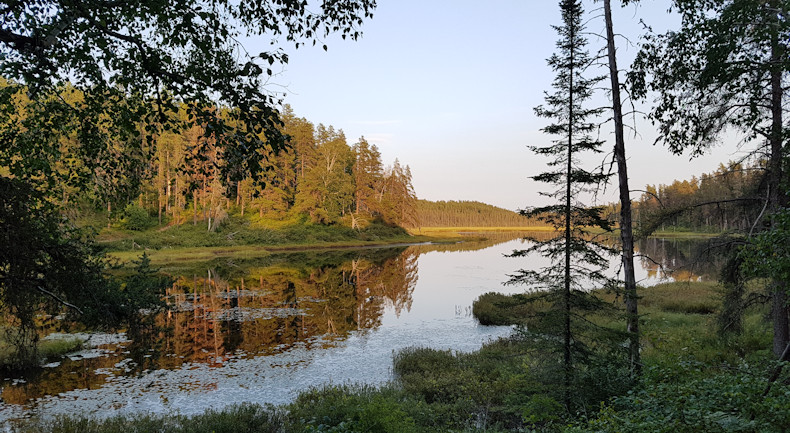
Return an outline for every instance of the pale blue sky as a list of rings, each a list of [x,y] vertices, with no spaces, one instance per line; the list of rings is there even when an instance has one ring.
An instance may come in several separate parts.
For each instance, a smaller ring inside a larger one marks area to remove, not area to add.
[[[560,23],[557,2],[544,0],[380,0],[374,18],[365,22],[361,39],[355,42],[329,37],[327,53],[319,45],[292,50],[287,68],[271,80],[270,90],[288,92],[285,100],[300,117],[344,130],[350,145],[362,136],[379,147],[386,165],[396,159],[412,168],[414,186],[418,197],[433,200],[477,200],[512,209],[541,204],[547,200],[537,194],[547,186],[530,181],[529,177],[543,171],[547,160],[533,155],[526,146],[546,144],[551,139],[538,131],[547,121],[534,116],[533,108],[543,102],[543,91],[549,89],[553,75],[544,61],[555,50],[556,33],[549,25]],[[646,184],[666,183],[716,169],[719,163],[737,157],[734,145],[718,148],[709,156],[689,162],[688,156],[673,157],[664,148],[652,146],[654,134],[649,124],[640,124],[641,139],[628,139],[627,148],[632,189],[643,189]],[[667,14],[668,2],[664,0],[645,1],[641,7],[618,8],[614,29],[637,42],[641,27],[640,18],[658,30],[674,26],[677,19]],[[603,23],[595,10],[601,3],[584,2],[590,16],[587,26],[589,33],[602,33]],[[621,68],[628,65],[637,51],[621,38],[619,57]],[[603,47],[594,35],[589,36],[591,53]],[[617,196],[611,193],[604,201],[615,201]],[[600,163],[599,157],[589,163]]]

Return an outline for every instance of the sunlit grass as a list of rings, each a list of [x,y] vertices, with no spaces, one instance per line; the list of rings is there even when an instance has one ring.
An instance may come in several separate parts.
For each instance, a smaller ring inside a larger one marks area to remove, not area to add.
[[[408,231],[413,235],[421,235],[443,237],[447,236],[456,237],[466,233],[506,232],[540,232],[555,231],[555,228],[548,226],[535,226],[533,227],[431,227],[409,228]]]
[[[84,347],[85,340],[79,337],[66,335],[58,338],[47,338],[39,340],[37,344],[37,351],[39,360],[45,360],[55,358],[80,350]],[[15,360],[16,348],[8,341],[4,338],[0,338],[0,368],[10,368],[19,367],[14,365]],[[8,335],[0,328],[0,336]]]

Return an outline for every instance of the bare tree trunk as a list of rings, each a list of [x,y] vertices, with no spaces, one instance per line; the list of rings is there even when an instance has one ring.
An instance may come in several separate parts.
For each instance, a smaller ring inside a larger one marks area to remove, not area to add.
[[[781,189],[783,177],[783,151],[782,147],[783,125],[782,101],[783,97],[781,65],[784,59],[780,42],[778,30],[774,30],[771,39],[771,95],[772,127],[770,140],[771,154],[769,165],[769,183],[770,193],[769,197],[771,210],[775,212],[787,204],[787,197]],[[790,341],[790,327],[788,321],[787,295],[786,294],[787,282],[775,278],[773,282],[772,313],[774,325],[773,350],[777,357],[781,356]],[[770,7],[778,11],[777,0],[773,0]],[[773,12],[774,20],[779,20]]]
[[[627,330],[629,338],[629,353],[631,368],[638,375],[641,371],[640,342],[638,307],[638,302],[634,266],[634,244],[631,205],[625,150],[624,130],[619,78],[618,73],[611,9],[611,0],[604,0],[604,8],[606,27],[609,70],[612,92],[613,113],[615,129],[615,145],[614,154],[618,167],[619,195],[621,207],[620,212],[620,225],[622,245],[622,259],[624,274],[624,295],[627,318]]]
[[[164,179],[164,161],[160,158],[158,167],[157,182],[158,204],[158,223],[161,227],[162,223],[162,218],[163,196],[163,191],[167,188],[163,185]]]
[[[198,194],[196,189],[193,193],[193,225],[197,226],[197,218]]]
[[[170,153],[168,150],[166,153],[165,182],[166,180],[166,196],[165,205],[166,211],[169,211],[171,207],[170,203],[171,201],[171,193],[172,195],[171,184],[170,161],[169,162],[170,157]]]

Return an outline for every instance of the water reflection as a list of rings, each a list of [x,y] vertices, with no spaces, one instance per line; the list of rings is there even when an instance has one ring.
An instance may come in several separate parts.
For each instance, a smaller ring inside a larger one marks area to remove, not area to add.
[[[199,412],[218,403],[249,401],[280,403],[288,400],[298,390],[332,380],[382,381],[388,378],[392,351],[415,344],[454,350],[472,350],[487,339],[506,334],[509,330],[479,327],[468,314],[472,300],[486,291],[523,291],[523,287],[502,288],[506,275],[526,262],[503,256],[526,245],[520,238],[524,234],[486,234],[486,239],[459,243],[371,249],[279,254],[258,258],[221,258],[210,262],[178,264],[164,270],[176,279],[166,296],[167,309],[130,340],[99,345],[23,377],[5,378],[0,396],[0,422],[33,414],[84,412],[109,415],[116,410]],[[656,281],[661,267],[691,266],[699,248],[679,240],[648,239],[637,246],[643,257],[641,278]],[[672,274],[676,278],[696,278],[705,274],[698,265],[690,275]],[[539,259],[526,261],[537,266]]]
[[[417,281],[417,250],[413,248],[391,248],[344,252],[300,253],[276,255],[260,259],[224,259],[201,265],[201,276],[194,272],[196,265],[181,270],[174,284],[167,292],[167,308],[153,320],[153,326],[146,328],[124,345],[102,345],[86,356],[63,359],[60,365],[40,370],[20,381],[2,386],[2,400],[10,404],[24,404],[41,397],[78,389],[97,389],[113,376],[134,376],[161,369],[174,370],[189,364],[201,364],[211,367],[219,367],[232,358],[248,358],[285,352],[299,343],[309,345],[317,337],[322,337],[321,347],[325,347],[355,331],[368,332],[380,326],[383,309],[390,308],[398,315],[411,308],[413,290]]]
[[[717,238],[692,239],[674,238],[649,238],[639,240],[636,245],[636,249],[639,265],[645,271],[647,280],[691,281],[716,280],[723,263],[722,255],[724,247]]]

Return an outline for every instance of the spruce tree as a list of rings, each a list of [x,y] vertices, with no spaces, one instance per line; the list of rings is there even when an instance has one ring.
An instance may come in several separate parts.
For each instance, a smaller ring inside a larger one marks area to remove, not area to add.
[[[561,0],[562,25],[554,27],[558,33],[557,52],[547,60],[556,75],[553,85],[554,93],[545,93],[546,104],[535,108],[536,115],[553,120],[542,131],[556,138],[548,146],[530,146],[536,154],[553,158],[548,164],[550,171],[531,177],[536,181],[548,183],[556,188],[542,195],[558,200],[556,204],[523,210],[522,214],[540,219],[556,228],[556,236],[548,240],[527,239],[533,242],[528,249],[514,251],[511,256],[522,257],[537,253],[552,260],[550,265],[538,270],[526,269],[518,270],[510,279],[510,284],[527,284],[536,294],[528,299],[543,303],[548,308],[538,308],[533,321],[529,319],[529,335],[547,344],[560,360],[561,395],[565,408],[570,411],[576,406],[572,401],[572,389],[578,382],[580,368],[593,362],[593,347],[600,343],[598,334],[602,330],[592,326],[586,316],[604,310],[607,304],[595,297],[591,290],[611,283],[604,272],[608,265],[607,255],[611,255],[612,250],[592,240],[588,229],[593,227],[609,229],[608,222],[601,217],[601,208],[586,207],[580,201],[580,195],[594,191],[609,176],[601,172],[593,172],[581,167],[580,156],[584,153],[599,153],[602,142],[591,137],[598,126],[591,121],[604,110],[584,108],[584,104],[592,97],[594,86],[601,78],[585,78],[585,73],[592,60],[585,49],[586,43],[581,22],[583,11],[579,0]]]

